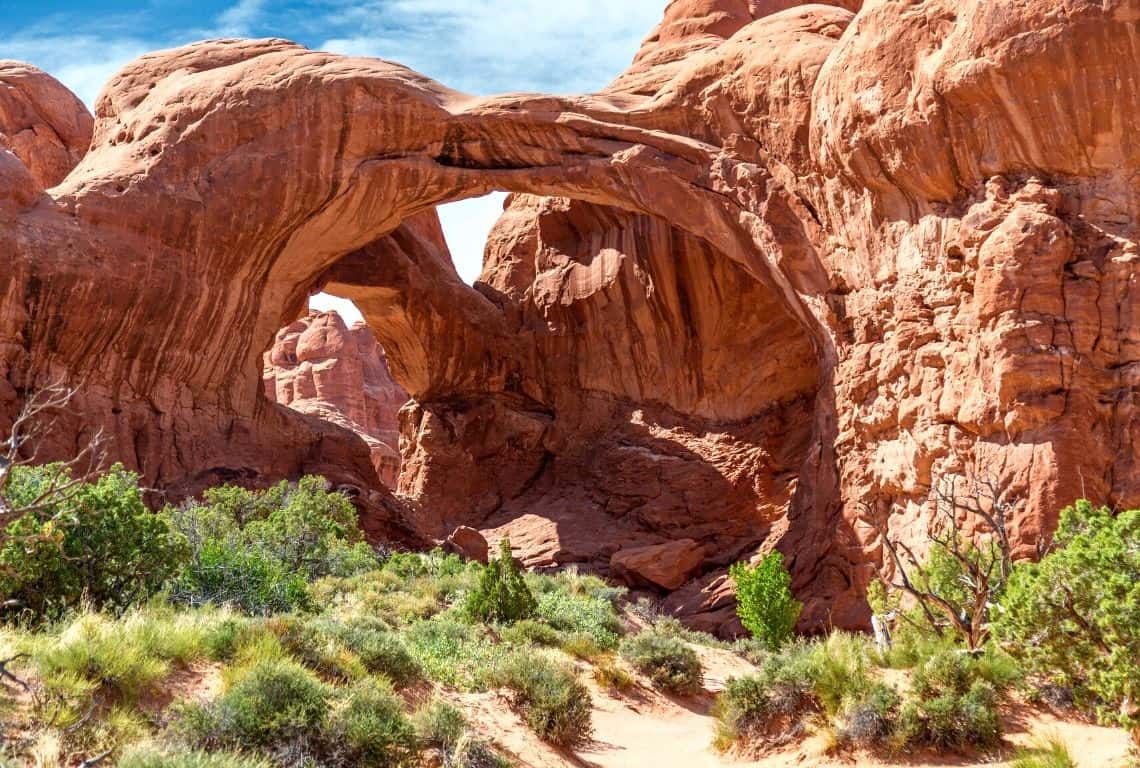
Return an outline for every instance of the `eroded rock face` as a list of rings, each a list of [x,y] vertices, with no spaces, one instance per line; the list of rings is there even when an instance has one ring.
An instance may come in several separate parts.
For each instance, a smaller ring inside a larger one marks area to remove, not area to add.
[[[394,64],[313,52],[283,41],[214,41],[140,58],[111,81],[100,101],[91,152],[49,192],[36,154],[0,153],[0,254],[13,254],[0,279],[0,418],[8,418],[30,386],[58,378],[84,384],[82,397],[51,451],[63,456],[96,425],[115,435],[117,456],[175,495],[221,479],[261,480],[321,470],[371,504],[365,518],[376,536],[408,526],[435,540],[466,524],[493,541],[505,535],[528,565],[578,562],[605,572],[645,547],[682,547],[695,563],[651,582],[670,594],[663,606],[708,630],[734,631],[728,564],[776,546],[788,556],[807,626],[858,626],[868,618],[863,589],[884,560],[871,515],[909,542],[922,542],[932,516],[930,487],[940,476],[993,474],[1006,496],[1026,498],[1012,524],[1021,553],[1052,529],[1059,507],[1080,495],[1120,506],[1140,505],[1136,298],[1140,68],[1132,42],[1140,15],[1124,0],[848,2],[825,5],[733,0],[674,2],[630,69],[597,96],[468,98]],[[354,433],[269,403],[260,388],[261,354],[319,288],[353,299],[388,354],[392,374],[412,399],[400,413],[402,464],[396,497],[377,487],[367,445]],[[515,192],[488,245],[482,281],[470,289],[455,274],[432,205],[497,189]]]
[[[366,324],[358,323],[349,328],[337,312],[312,313],[279,331],[272,348],[266,353],[263,376],[267,398],[297,411],[319,417],[345,427],[362,437],[369,447],[373,465],[382,482],[389,487],[395,487],[400,468],[398,411],[407,400],[407,394],[391,377],[384,352]]]
[[[49,75],[31,66],[14,61],[0,60],[0,149],[12,152],[27,168],[40,187],[50,187],[58,184],[86,153],[92,137],[93,119],[84,104],[65,87]]]

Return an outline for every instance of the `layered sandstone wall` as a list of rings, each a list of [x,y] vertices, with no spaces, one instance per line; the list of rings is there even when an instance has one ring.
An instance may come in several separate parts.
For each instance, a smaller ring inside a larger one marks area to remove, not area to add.
[[[118,456],[176,494],[224,477],[254,480],[322,470],[371,500],[374,531],[408,525],[437,539],[461,522],[508,536],[530,564],[577,562],[671,593],[665,606],[709,629],[732,630],[727,563],[776,546],[789,556],[808,626],[861,624],[868,614],[862,591],[884,562],[875,522],[917,544],[932,520],[930,488],[941,476],[989,474],[1019,506],[1013,536],[1023,554],[1051,531],[1059,507],[1082,494],[1120,507],[1140,504],[1135,450],[1137,190],[1140,65],[1133,43],[1140,14],[1125,0],[842,2],[827,5],[735,0],[677,0],[630,68],[600,95],[468,98],[394,64],[313,52],[283,41],[214,41],[141,58],[111,81],[100,100],[91,151],[54,189],[29,154],[0,153],[0,252],[13,255],[0,280],[0,416],[9,417],[28,387],[59,376],[84,386],[79,415],[63,424],[60,454],[98,424],[115,436]],[[402,463],[397,498],[374,486],[367,445],[350,432],[271,404],[261,392],[261,353],[321,287],[356,301],[389,356],[391,371],[412,399],[400,414]],[[431,206],[497,189],[515,192],[488,245],[483,279],[471,289],[456,274]],[[35,105],[37,87],[14,77],[8,93]]]

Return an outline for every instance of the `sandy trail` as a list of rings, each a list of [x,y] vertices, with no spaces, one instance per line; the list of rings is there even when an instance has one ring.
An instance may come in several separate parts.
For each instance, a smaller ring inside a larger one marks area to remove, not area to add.
[[[1006,719],[1008,748],[1001,755],[957,756],[920,755],[890,760],[862,753],[827,756],[813,750],[810,740],[756,760],[717,754],[711,745],[714,722],[711,713],[713,700],[728,678],[750,673],[755,668],[730,652],[694,646],[706,668],[705,691],[699,696],[683,700],[661,694],[641,679],[635,691],[617,696],[594,685],[588,665],[580,665],[583,681],[589,684],[594,703],[594,737],[591,743],[571,752],[557,750],[539,740],[510,709],[508,699],[496,693],[462,694],[453,696],[480,735],[497,743],[522,768],[791,768],[893,768],[944,768],[948,766],[1008,766],[1014,747],[1029,745],[1037,735],[1055,735],[1067,744],[1079,768],[1124,768],[1128,766],[1129,738],[1123,730],[1061,719],[1051,714],[1022,707],[1014,709]]]

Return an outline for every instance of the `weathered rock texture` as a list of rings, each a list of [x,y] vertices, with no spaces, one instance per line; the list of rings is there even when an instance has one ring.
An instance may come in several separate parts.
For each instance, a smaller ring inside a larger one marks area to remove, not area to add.
[[[114,78],[100,99],[91,150],[59,185],[44,193],[46,160],[0,153],[0,250],[12,266],[0,275],[0,414],[9,413],[29,387],[58,376],[84,385],[79,415],[64,423],[57,453],[98,425],[116,435],[118,456],[173,493],[192,492],[208,482],[324,471],[373,502],[369,525],[395,531],[409,509],[418,531],[440,539],[461,523],[510,539],[527,563],[614,564],[673,592],[664,605],[707,629],[732,630],[727,563],[776,546],[789,555],[807,626],[864,622],[863,589],[883,558],[870,514],[910,541],[920,541],[931,518],[930,485],[943,474],[993,473],[1007,495],[1027,497],[1013,528],[1022,552],[1053,527],[1058,507],[1081,494],[1117,505],[1140,505],[1137,249],[1140,58],[1135,45],[1140,12],[1126,0],[871,0],[823,5],[737,0],[678,0],[627,72],[596,96],[468,98],[394,64],[312,52],[285,41],[213,41],[141,58]],[[352,433],[268,402],[260,388],[261,354],[315,289],[353,298],[388,353],[392,373],[412,398],[402,412],[400,499],[369,486],[369,449]],[[431,206],[499,188],[515,193],[488,246],[483,280],[472,290],[456,276]],[[639,555],[661,544],[700,561],[652,571]],[[16,87],[4,117],[37,102],[36,88]],[[57,136],[82,115],[39,114]]]
[[[358,323],[349,328],[336,311],[308,315],[279,331],[271,349],[265,354],[263,376],[267,398],[302,413],[310,414],[343,426],[360,436],[368,445],[376,472],[387,486],[395,487],[400,468],[398,411],[407,400],[407,394],[391,377],[384,352],[366,324]]]

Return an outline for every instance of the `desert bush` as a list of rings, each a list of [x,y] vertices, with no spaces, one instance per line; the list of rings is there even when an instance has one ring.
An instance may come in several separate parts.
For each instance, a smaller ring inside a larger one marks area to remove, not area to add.
[[[848,702],[843,713],[843,726],[840,732],[840,738],[845,742],[867,747],[874,747],[886,743],[891,733],[902,699],[894,688],[879,682],[871,686],[867,691],[857,698]]]
[[[434,699],[417,711],[413,717],[412,721],[419,743],[426,747],[438,749],[445,754],[452,755],[467,729],[467,722],[461,711],[453,705],[441,699]]]
[[[500,541],[499,555],[483,568],[477,586],[468,596],[466,607],[467,613],[477,620],[507,624],[529,617],[536,611],[537,603],[525,581],[521,569],[513,558],[509,541],[504,539]]]
[[[534,619],[523,619],[502,629],[501,636],[504,641],[520,645],[538,645],[550,647],[560,646],[564,640],[562,633],[545,623]]]
[[[938,749],[989,748],[1000,742],[1002,731],[997,707],[999,694],[993,683],[983,677],[989,668],[971,655],[960,651],[948,650],[936,654],[915,668],[911,682],[911,698],[901,710],[892,741],[896,748],[919,745],[930,746]]]
[[[534,613],[535,617],[558,631],[569,634],[585,634],[590,636],[599,648],[609,651],[617,648],[623,631],[620,619],[611,601],[607,598],[594,596],[588,593],[577,594],[561,589],[543,593],[538,599]]]
[[[1076,768],[1076,764],[1064,742],[1058,738],[1046,736],[1035,740],[1029,747],[1019,749],[1010,764],[1010,768]]]
[[[606,649],[601,647],[591,634],[579,632],[566,636],[560,646],[563,651],[572,656],[585,661],[592,661],[607,653]]]
[[[434,699],[414,714],[413,723],[420,746],[439,750],[443,765],[452,768],[510,768],[510,763],[499,755],[488,743],[475,737],[469,732],[466,720],[458,708],[440,699]]]
[[[39,675],[48,690],[63,695],[80,694],[102,688],[112,692],[122,701],[133,702],[145,693],[157,687],[170,671],[171,664],[186,664],[205,655],[205,641],[210,623],[215,620],[211,614],[177,614],[163,609],[138,609],[117,620],[106,615],[88,612],[78,616],[55,632],[38,635],[30,640],[29,651]]]
[[[171,595],[173,600],[193,606],[209,604],[231,606],[253,615],[270,615],[299,609],[308,610],[314,607],[305,575],[288,571],[284,564],[262,551],[247,549],[240,544],[217,541],[208,541],[195,551],[192,559],[183,569],[172,585]]]
[[[165,751],[153,746],[143,746],[128,748],[116,764],[121,768],[270,768],[270,763],[265,759],[232,752],[219,752],[213,753],[198,751]]]
[[[339,694],[329,716],[323,739],[326,762],[347,768],[397,768],[415,765],[418,761],[416,732],[403,710],[403,701],[394,693],[389,682],[375,678],[366,678],[356,682]]]
[[[209,750],[222,749],[243,749],[253,746],[280,748],[299,743],[307,744],[317,737],[328,716],[331,690],[310,672],[292,661],[278,659],[257,662],[247,669],[222,697],[208,704],[191,704],[180,709],[172,726],[175,735],[190,746]]]
[[[1014,570],[995,622],[997,633],[1005,645],[1033,672],[1048,680],[1074,688],[1080,699],[1097,701],[1102,719],[1131,728],[1140,740],[1140,674],[1140,579],[1140,509],[1113,514],[1109,509],[1081,501],[1062,512],[1053,550],[1037,564],[1019,564]]]
[[[493,644],[483,625],[473,625],[459,619],[454,613],[444,613],[411,624],[401,635],[408,650],[429,679],[464,689],[479,689],[484,687],[495,666],[506,654],[506,646]]]
[[[414,683],[423,676],[419,665],[397,633],[379,629],[372,623],[360,619],[344,623],[333,623],[326,625],[326,631],[357,656],[369,673],[386,677],[399,687]]]
[[[722,640],[708,633],[689,628],[676,618],[671,616],[656,616],[651,623],[653,631],[660,635],[677,638],[691,644],[728,650],[733,648],[734,644]],[[749,638],[739,642],[740,648],[750,643],[759,643],[753,638]]]
[[[624,693],[633,689],[636,685],[635,680],[618,662],[612,655],[605,655],[597,660],[594,666],[593,675],[596,682],[602,687],[615,692]]]
[[[367,674],[363,662],[332,634],[329,626],[318,621],[290,615],[270,618],[266,622],[266,628],[276,636],[287,653],[326,680],[345,682],[358,679]]]
[[[703,681],[703,669],[697,654],[681,640],[648,631],[622,642],[621,654],[636,670],[648,676],[657,688],[679,695],[691,695],[700,691]]]
[[[495,671],[494,680],[498,686],[510,689],[513,693],[513,704],[531,729],[543,739],[558,746],[573,746],[587,739],[592,731],[591,720],[592,703],[588,689],[580,683],[572,670],[544,656],[519,652],[505,659]]]
[[[791,637],[803,606],[791,594],[791,579],[783,564],[783,556],[778,552],[770,552],[755,568],[743,563],[737,563],[730,568],[730,575],[736,584],[737,612],[742,623],[752,635],[763,640],[771,649],[778,649]]]
[[[511,768],[512,763],[500,755],[487,742],[467,734],[460,741],[456,748],[452,762],[454,768]]]
[[[162,517],[151,512],[144,505],[137,475],[117,465],[95,481],[82,483],[66,496],[59,497],[9,524],[0,549],[0,600],[9,600],[21,610],[17,614],[33,621],[59,617],[82,604],[99,609],[123,610],[157,592],[188,556],[187,542]],[[50,488],[66,481],[67,468],[62,465],[14,466],[6,491],[10,503],[17,507],[30,505]]]
[[[768,655],[757,674],[731,680],[713,708],[716,721],[716,745],[723,750],[734,744],[749,744],[761,742],[783,743],[803,733],[805,719],[817,713],[834,717],[843,711],[852,712],[855,708],[878,702],[870,698],[876,689],[868,670],[871,651],[865,638],[841,633],[834,633],[825,640],[810,642],[794,642],[784,646],[779,652]]]
[[[264,615],[314,607],[308,582],[324,576],[348,577],[377,567],[379,561],[362,539],[352,504],[342,494],[327,492],[323,478],[309,476],[294,485],[285,482],[264,491],[251,491],[230,486],[208,490],[200,500],[165,510],[171,525],[188,539],[192,556],[171,587],[172,599],[192,605],[231,604],[253,614]]]

